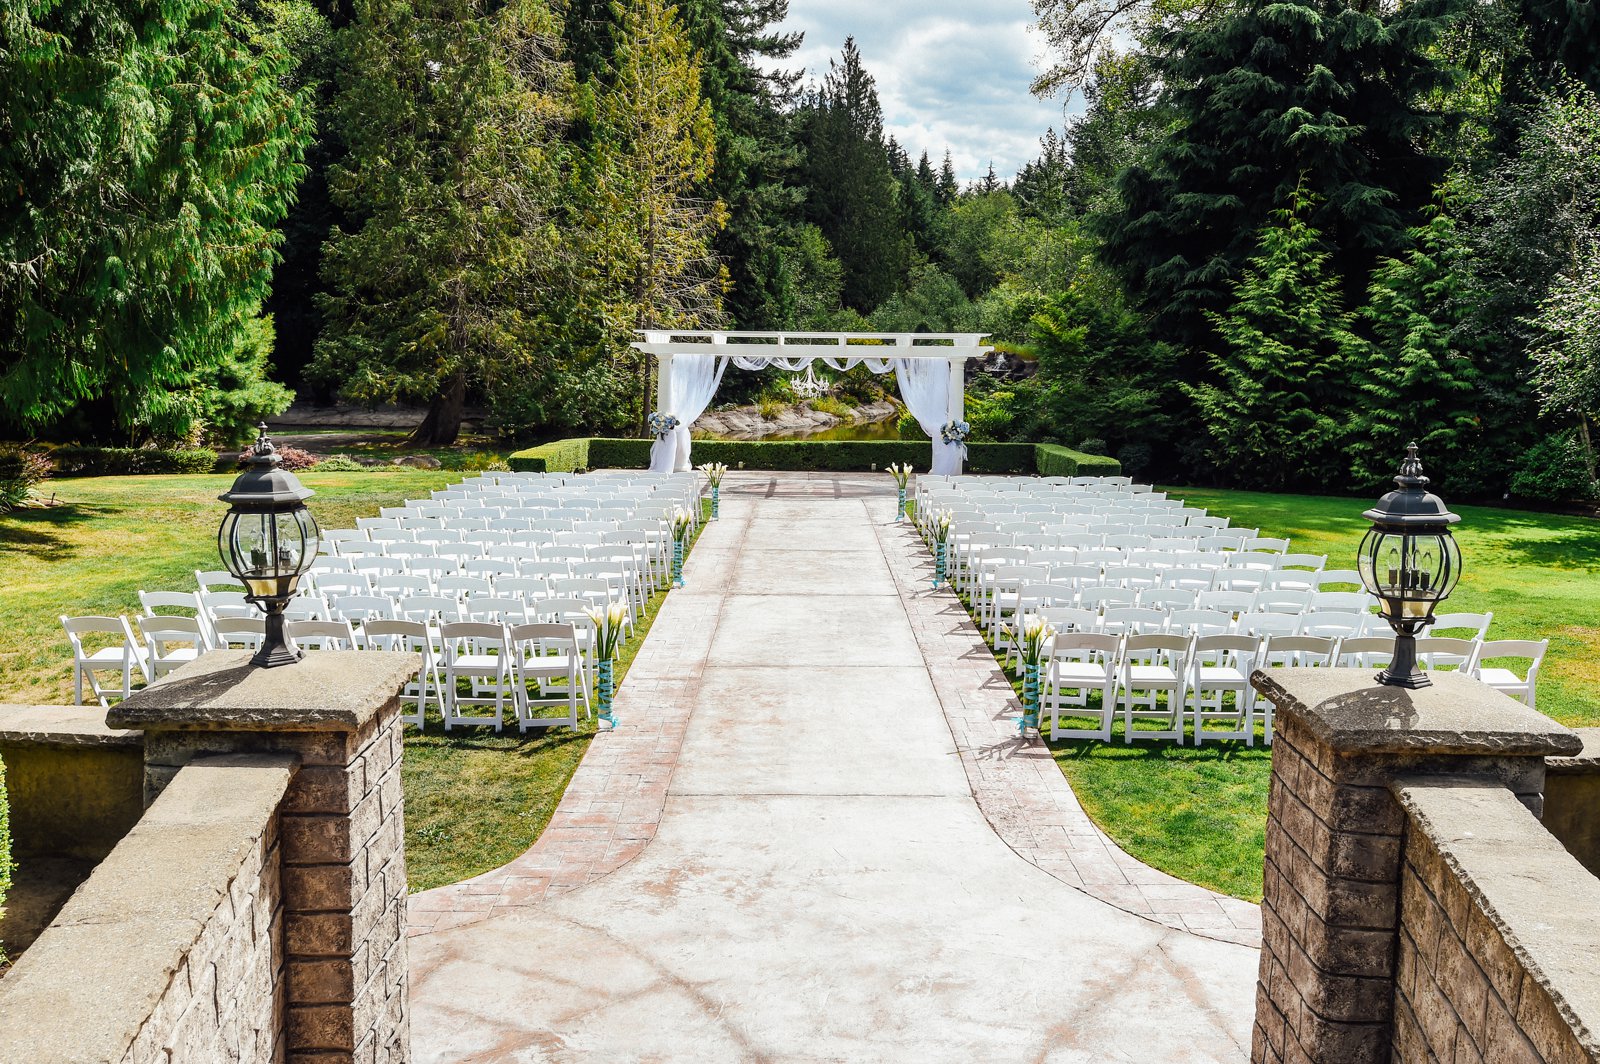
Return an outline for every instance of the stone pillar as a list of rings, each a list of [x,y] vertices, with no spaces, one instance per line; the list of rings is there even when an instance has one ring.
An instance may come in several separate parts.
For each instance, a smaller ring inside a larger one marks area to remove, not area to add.
[[[1571,752],[1580,744],[1574,734],[1525,706],[1460,673],[1433,673],[1434,686],[1415,691],[1377,686],[1369,669],[1315,669],[1258,670],[1251,679],[1259,692],[1276,706],[1266,841],[1262,949],[1251,1057],[1253,1064],[1385,1064],[1389,1063],[1405,816],[1388,784],[1401,774],[1449,773],[1498,781],[1539,814],[1544,778],[1543,756]]]
[[[153,801],[182,765],[200,756],[238,752],[287,752],[301,763],[280,807],[285,975],[283,1010],[288,1062],[407,1062],[410,1058],[405,935],[406,884],[400,768],[402,750],[398,692],[420,667],[416,654],[365,652],[316,652],[297,665],[267,670],[251,668],[248,652],[211,652],[109,710],[108,724],[145,730],[145,801]]]

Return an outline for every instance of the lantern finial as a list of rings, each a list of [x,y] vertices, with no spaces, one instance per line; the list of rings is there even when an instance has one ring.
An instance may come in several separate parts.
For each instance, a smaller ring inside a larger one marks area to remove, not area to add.
[[[1423,468],[1418,452],[1418,444],[1414,441],[1408,444],[1406,456],[1402,462],[1399,475],[1395,479],[1396,483],[1402,488],[1424,487],[1429,484],[1429,478],[1424,475]]]

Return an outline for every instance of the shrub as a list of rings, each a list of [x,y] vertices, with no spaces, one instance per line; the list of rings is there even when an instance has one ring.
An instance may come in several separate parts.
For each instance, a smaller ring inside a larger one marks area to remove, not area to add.
[[[913,415],[908,410],[901,413],[896,422],[896,429],[900,439],[909,441],[918,440],[929,440],[928,434],[924,433]]]
[[[787,404],[780,400],[772,398],[761,398],[757,404],[758,412],[763,419],[773,421],[781,417],[787,408]]]
[[[1129,443],[1118,449],[1116,457],[1126,475],[1136,478],[1140,477],[1151,467],[1155,451],[1149,443],[1141,442]]]
[[[98,476],[211,473],[217,470],[218,456],[215,451],[201,448],[187,449],[120,448],[70,445],[56,448],[49,454],[59,476]]]
[[[1567,430],[1547,437],[1525,453],[1511,481],[1511,493],[1525,498],[1553,502],[1594,499],[1600,491],[1592,475],[1587,455],[1575,430]]]
[[[0,760],[0,916],[4,915],[5,901],[10,889],[13,866],[9,828],[9,807],[4,760]],[[0,963],[4,963],[5,957],[3,943],[0,943]]]
[[[441,468],[452,471],[475,472],[498,471],[506,471],[510,468],[499,453],[487,451],[447,451],[434,455],[441,463]]]
[[[276,446],[276,451],[283,469],[293,472],[298,472],[311,469],[319,463],[319,457],[311,452],[290,446]],[[253,448],[247,447],[238,456],[237,462],[241,465],[247,464],[254,454]]]
[[[1087,455],[1105,456],[1107,452],[1106,440],[1100,438],[1090,437],[1082,440],[1075,449]]]
[[[0,445],[0,514],[26,503],[33,494],[37,485],[47,478],[51,470],[51,461],[43,455],[16,445]]]
[[[903,461],[924,469],[930,455],[928,441],[755,441],[703,440],[694,442],[694,462],[723,462],[732,468],[783,470],[864,471]],[[588,468],[645,468],[648,464],[651,439],[578,438],[554,442],[515,453],[508,458],[512,470],[538,472],[567,472]],[[1026,443],[969,443],[965,469],[975,473],[1024,473],[1043,472],[1045,446]],[[1121,468],[1114,459],[1084,455],[1059,447],[1051,447],[1052,475],[1115,475]]]
[[[832,415],[842,418],[849,418],[853,410],[852,406],[833,396],[825,395],[808,401],[809,407],[815,411]]]
[[[367,467],[354,460],[351,456],[344,454],[335,454],[323,458],[316,463],[315,470],[319,472],[344,472],[365,471]]]
[[[1120,463],[1109,457],[1088,454],[1052,444],[1039,444],[1037,448],[1037,471],[1043,476],[1118,476],[1122,471]]]

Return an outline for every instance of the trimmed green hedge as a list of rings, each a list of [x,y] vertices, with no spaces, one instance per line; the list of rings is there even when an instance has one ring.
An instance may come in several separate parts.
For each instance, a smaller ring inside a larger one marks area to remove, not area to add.
[[[1044,476],[1115,476],[1121,474],[1121,465],[1116,459],[1106,456],[1088,454],[1059,445],[1041,444],[1037,446],[1037,472]]]
[[[54,462],[57,476],[86,476],[211,473],[217,470],[218,453],[205,449],[166,450],[149,448],[119,448],[69,445],[55,448],[48,456]]]
[[[701,440],[694,442],[693,454],[695,463],[721,462],[733,468],[818,471],[864,471],[903,462],[920,468],[928,461],[930,444],[925,441],[749,441]],[[1060,446],[1019,443],[969,443],[965,470],[974,473],[1039,473],[1047,475],[1117,475],[1122,469],[1115,459],[1084,454]],[[515,472],[564,472],[593,468],[646,468],[649,462],[650,439],[577,438],[557,441],[511,454],[507,462]]]

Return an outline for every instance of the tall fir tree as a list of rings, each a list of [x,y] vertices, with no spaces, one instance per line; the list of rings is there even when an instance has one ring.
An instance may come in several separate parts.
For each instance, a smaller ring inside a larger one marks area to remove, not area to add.
[[[291,60],[271,11],[246,14],[219,0],[180,0],[151,7],[66,0],[45,5],[11,4],[0,28],[0,194],[0,420],[34,433],[71,414],[89,435],[126,441],[186,439],[204,431],[235,438],[242,425],[206,421],[242,409],[245,418],[275,413],[287,405],[289,393],[261,382],[272,337],[259,317],[279,238],[273,228],[291,204],[312,130],[307,98],[286,85]]]
[[[1348,367],[1355,392],[1350,418],[1347,450],[1354,482],[1363,486],[1378,486],[1392,476],[1395,464],[1408,442],[1418,441],[1435,481],[1459,492],[1484,492],[1494,481],[1484,468],[1479,393],[1480,375],[1469,351],[1463,349],[1458,313],[1462,303],[1463,248],[1453,218],[1441,207],[1434,207],[1430,220],[1412,231],[1413,247],[1401,256],[1382,260],[1374,273],[1367,304],[1359,311],[1371,338],[1360,361]]]
[[[822,231],[843,266],[843,299],[846,306],[867,314],[892,295],[904,282],[909,264],[907,240],[900,225],[895,179],[890,170],[877,91],[853,38],[847,38],[839,61],[832,62],[820,91],[809,101],[801,125],[806,154],[807,215]]]
[[[1236,7],[1163,35],[1150,62],[1163,90],[1158,104],[1175,118],[1169,131],[1118,178],[1119,208],[1097,220],[1105,260],[1124,275],[1134,294],[1166,334],[1193,346],[1209,342],[1208,316],[1225,309],[1260,228],[1303,178],[1319,203],[1308,223],[1324,234],[1332,251],[1327,266],[1350,299],[1359,299],[1379,257],[1401,253],[1447,164],[1426,147],[1445,120],[1425,105],[1453,76],[1428,49],[1459,0],[1419,0],[1389,9],[1345,0],[1247,0]]]
[[[528,350],[549,344],[551,293],[571,288],[576,250],[560,239],[562,129],[575,96],[568,69],[556,59],[557,26],[540,0],[359,0],[352,24],[341,33],[341,71],[334,118],[349,154],[329,172],[332,195],[352,224],[331,234],[325,254],[327,324],[311,371],[355,401],[427,401],[427,416],[411,437],[416,444],[450,444],[458,437],[469,390],[493,381]]]
[[[1360,367],[1361,349],[1320,234],[1307,220],[1315,214],[1315,199],[1299,187],[1291,192],[1288,205],[1274,210],[1259,237],[1258,251],[1249,259],[1234,289],[1234,303],[1226,313],[1211,315],[1218,342],[1208,360],[1207,378],[1186,388],[1212,441],[1210,457],[1234,484],[1274,490],[1295,490],[1343,482],[1347,467],[1343,449],[1353,373]]]
[[[715,128],[709,104],[702,95],[699,66],[674,9],[662,0],[631,0],[620,9],[614,66],[604,84],[596,87],[592,122],[596,131],[586,176],[597,194],[596,217],[608,255],[609,317],[636,329],[705,327],[722,323],[727,274],[712,248],[717,233],[727,220],[724,205],[703,195],[715,163]],[[647,357],[630,355],[637,367],[640,425],[650,408],[651,367]]]

